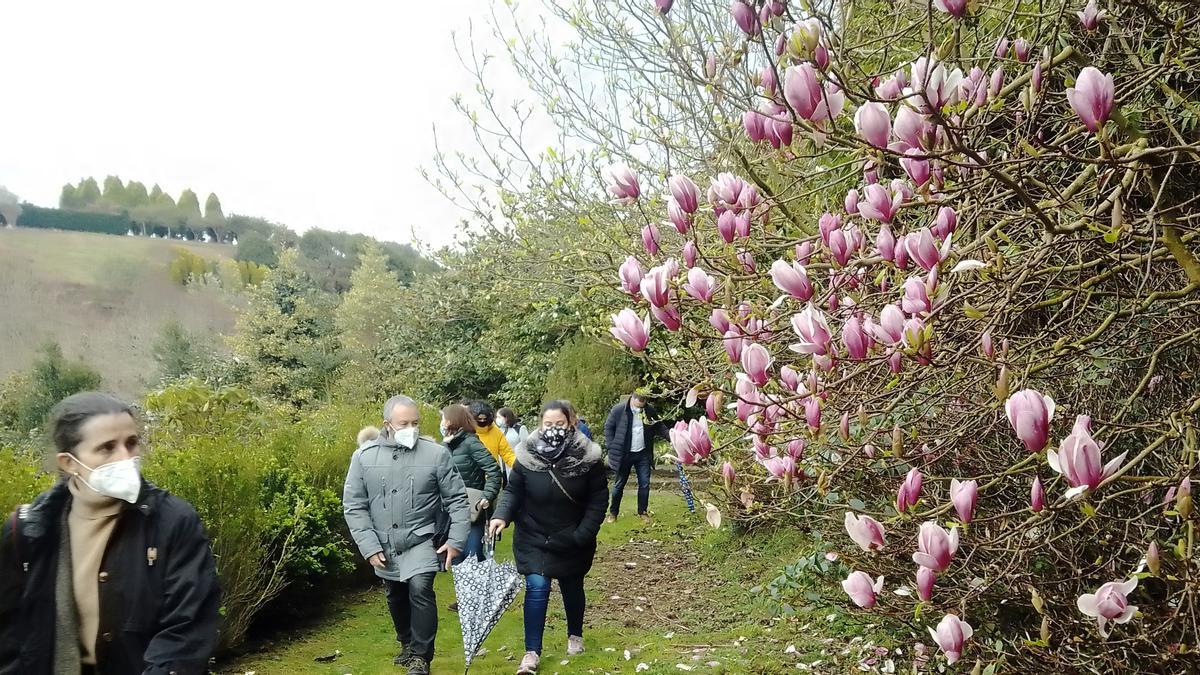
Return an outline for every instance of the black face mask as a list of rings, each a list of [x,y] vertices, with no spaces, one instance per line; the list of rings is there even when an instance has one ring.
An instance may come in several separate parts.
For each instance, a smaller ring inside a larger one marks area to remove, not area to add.
[[[480,416],[476,417],[476,421],[477,425],[481,428],[486,428],[492,425],[495,418],[490,416]]]
[[[569,430],[566,428],[552,427],[543,429],[541,437],[544,442],[551,447],[556,448],[562,447],[569,435]]]

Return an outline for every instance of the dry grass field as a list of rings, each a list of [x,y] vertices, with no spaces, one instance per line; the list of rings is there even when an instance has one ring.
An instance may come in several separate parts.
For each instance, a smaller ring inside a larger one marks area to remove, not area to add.
[[[232,257],[234,249],[230,246],[73,232],[0,228],[0,378],[29,367],[44,342],[57,341],[69,359],[83,359],[102,374],[105,387],[121,395],[138,397],[156,377],[156,366],[151,351],[164,323],[174,319],[193,333],[210,336],[216,345],[233,329],[238,297],[214,288],[184,288],[171,283],[167,270],[175,247],[183,247],[210,258]]]

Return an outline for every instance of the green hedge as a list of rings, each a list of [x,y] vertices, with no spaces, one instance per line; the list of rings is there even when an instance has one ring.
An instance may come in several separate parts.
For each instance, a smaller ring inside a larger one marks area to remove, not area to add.
[[[125,235],[134,226],[127,214],[112,214],[39,207],[28,203],[23,203],[19,226],[27,228],[52,229],[89,232],[117,235]]]

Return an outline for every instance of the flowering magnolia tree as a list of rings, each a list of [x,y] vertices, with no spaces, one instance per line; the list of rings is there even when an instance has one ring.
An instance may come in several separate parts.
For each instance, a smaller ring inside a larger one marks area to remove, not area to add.
[[[570,236],[580,264],[561,264],[610,318],[610,335],[649,361],[668,389],[705,411],[705,421],[679,424],[672,436],[676,460],[720,475],[726,516],[747,529],[814,524],[848,572],[840,599],[872,622],[894,627],[897,644],[933,639],[943,663],[994,663],[1015,672],[1193,669],[1200,630],[1189,476],[1198,462],[1196,414],[1200,409],[1200,269],[1197,218],[1200,9],[1187,1],[899,2],[646,2],[563,10],[609,76],[616,117],[585,105],[590,87],[571,80],[558,60],[531,67],[572,137],[595,145],[570,161],[534,162],[532,186],[509,186],[505,204],[528,206],[550,223],[587,210]],[[604,187],[564,179],[575,169],[597,167],[605,156],[619,160],[596,174]],[[594,293],[593,282],[607,277],[613,290]]]

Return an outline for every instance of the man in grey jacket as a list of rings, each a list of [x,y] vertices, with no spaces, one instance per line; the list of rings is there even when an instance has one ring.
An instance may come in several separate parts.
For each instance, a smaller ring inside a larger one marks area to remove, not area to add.
[[[433,583],[444,559],[446,568],[465,546],[469,528],[469,506],[463,483],[445,447],[419,435],[419,408],[411,398],[395,395],[384,406],[384,429],[377,439],[366,441],[353,454],[345,483],[343,499],[345,519],[363,557],[374,567],[375,574],[384,580],[388,605],[402,650],[393,663],[408,667],[408,675],[427,675],[433,655],[438,618]],[[433,539],[446,512],[450,520],[447,542],[435,550]]]

